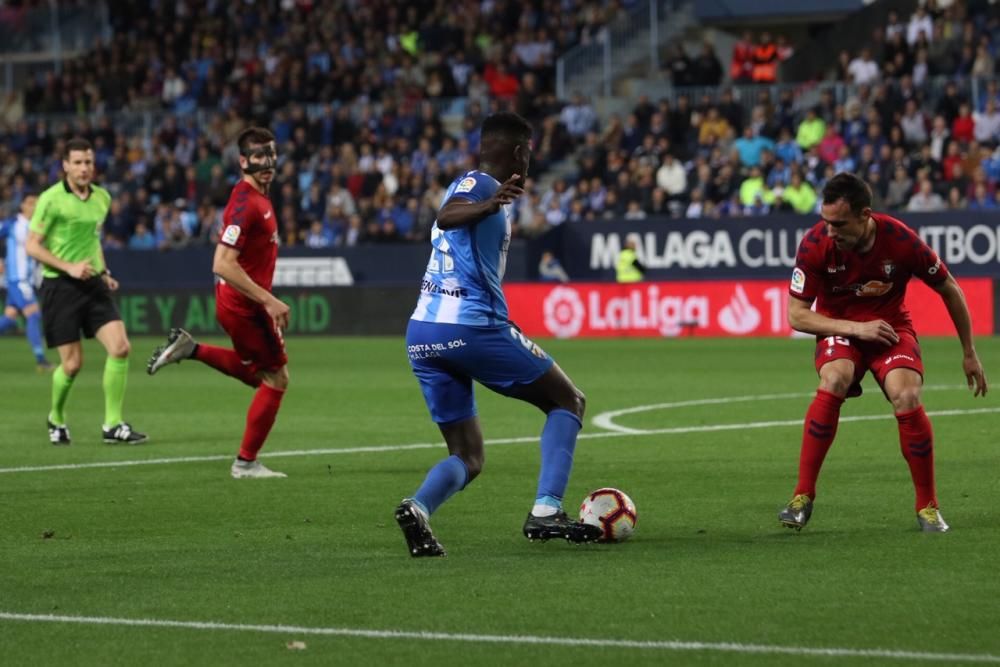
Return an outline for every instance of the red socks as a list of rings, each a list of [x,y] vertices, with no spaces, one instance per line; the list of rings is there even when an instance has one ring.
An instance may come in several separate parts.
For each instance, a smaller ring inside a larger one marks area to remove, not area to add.
[[[816,495],[816,482],[825,457],[835,437],[839,420],[840,409],[844,399],[824,390],[819,389],[806,414],[800,458],[798,482],[793,495],[805,494],[812,498]]]
[[[258,387],[261,383],[260,379],[250,371],[249,367],[243,364],[236,352],[231,349],[208,345],[199,343],[192,357],[223,373],[236,378],[252,387]]]
[[[918,511],[932,504],[937,507],[934,476],[933,437],[932,427],[922,405],[913,410],[896,414],[902,454],[909,466],[916,494],[916,507]]]
[[[255,460],[267,437],[275,421],[283,396],[285,392],[262,383],[255,393],[247,414],[246,427],[239,453],[240,458],[249,461]]]

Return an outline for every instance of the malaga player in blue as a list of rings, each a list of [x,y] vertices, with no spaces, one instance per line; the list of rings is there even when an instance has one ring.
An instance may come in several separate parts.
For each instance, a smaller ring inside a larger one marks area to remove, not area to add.
[[[522,184],[530,160],[532,127],[518,114],[503,112],[486,117],[481,129],[480,166],[455,180],[448,189],[431,233],[432,252],[421,285],[420,296],[408,326],[406,340],[411,367],[418,380],[432,418],[440,427],[450,455],[432,467],[419,489],[397,507],[395,514],[413,557],[442,556],[446,553],[431,531],[429,517],[452,495],[466,486],[481,472],[484,461],[484,443],[473,393],[473,380],[496,392],[531,403],[548,415],[541,436],[541,468],[535,501],[522,530],[529,539],[563,538],[573,542],[590,542],[601,536],[601,529],[570,520],[560,505],[570,474],[576,441],[585,407],[584,395],[541,348],[525,337],[510,320],[501,284],[505,269],[511,231],[509,205],[523,193]]]
[[[27,193],[22,199],[17,216],[9,221],[0,223],[0,244],[6,239],[6,252],[4,266],[7,292],[5,308],[0,318],[0,334],[16,326],[18,313],[22,314],[26,321],[26,335],[34,354],[38,370],[43,372],[52,370],[54,366],[45,358],[41,327],[41,316],[33,284],[36,263],[24,250],[31,218],[37,202],[37,195]]]

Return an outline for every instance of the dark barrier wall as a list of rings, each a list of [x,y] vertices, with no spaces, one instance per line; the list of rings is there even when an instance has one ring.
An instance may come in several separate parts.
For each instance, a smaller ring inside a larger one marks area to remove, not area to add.
[[[800,239],[817,220],[815,216],[789,216],[759,218],[681,221],[651,219],[618,223],[599,222],[566,224],[555,230],[542,242],[560,257],[565,269],[574,281],[605,281],[614,279],[615,258],[628,236],[637,240],[640,260],[650,269],[646,277],[651,280],[750,279],[786,278],[790,276]],[[1000,277],[1000,214],[980,212],[961,214],[917,214],[905,216],[905,222],[936,250],[957,276]]]
[[[161,251],[106,250],[106,259],[112,271],[125,287],[132,289],[178,288],[211,288],[213,281],[211,269],[214,248],[202,246],[179,250]],[[378,244],[331,250],[280,249],[279,260],[335,257],[344,259],[355,284],[418,286],[430,254],[430,244]],[[507,270],[508,277],[515,280],[526,280],[524,241],[515,241],[511,246]]]
[[[403,335],[416,302],[418,286],[408,287],[383,287],[285,288],[276,290],[276,294],[291,306],[289,335],[339,334],[344,335]],[[122,291],[117,298],[124,322],[130,335],[162,335],[172,327],[181,326],[195,335],[224,334],[215,319],[215,300],[211,289],[195,289]]]
[[[638,240],[640,257],[649,268],[648,280],[781,279],[789,277],[800,238],[817,220],[816,216],[786,216],[713,220],[648,219],[644,221],[613,221],[563,224],[537,240],[512,242],[505,281],[516,282],[536,280],[538,262],[544,248],[554,250],[573,280],[590,282],[613,281],[615,257],[629,234]],[[429,244],[370,245],[330,251],[281,249],[279,273],[290,265],[287,279],[277,284],[304,286],[361,285],[418,287],[429,253]],[[950,213],[905,215],[905,222],[916,229],[958,276],[1000,277],[1000,214],[966,212],[960,215]],[[203,247],[176,251],[107,251],[108,265],[127,290],[212,288],[211,264],[213,249]],[[322,262],[336,262],[336,266],[324,267]]]

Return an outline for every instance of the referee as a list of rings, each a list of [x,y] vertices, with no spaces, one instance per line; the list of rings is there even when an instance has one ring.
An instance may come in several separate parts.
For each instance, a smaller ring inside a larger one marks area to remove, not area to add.
[[[55,445],[69,445],[70,437],[64,413],[67,397],[83,361],[81,333],[88,338],[96,337],[108,353],[103,376],[105,412],[102,434],[104,443],[138,444],[147,441],[147,435],[135,431],[121,418],[128,371],[130,346],[124,325],[111,294],[119,285],[107,270],[101,245],[100,231],[112,201],[108,191],[92,182],[94,174],[94,153],[90,142],[76,137],[66,143],[62,163],[65,179],[44,191],[38,199],[25,248],[27,253],[43,265],[43,279],[40,290],[44,334],[49,348],[57,348],[61,364],[53,374],[51,410],[47,422],[50,442]]]

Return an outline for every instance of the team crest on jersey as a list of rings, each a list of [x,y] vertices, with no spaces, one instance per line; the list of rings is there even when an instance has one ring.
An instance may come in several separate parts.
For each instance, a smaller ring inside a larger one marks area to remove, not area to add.
[[[241,233],[241,228],[236,225],[229,225],[225,229],[221,238],[221,241],[229,245],[234,245],[237,241]]]
[[[472,177],[467,177],[460,181],[455,190],[455,193],[466,193],[472,191],[476,184],[476,179]]]
[[[894,263],[890,260],[883,261],[883,271],[886,277],[891,277],[896,267]]]

